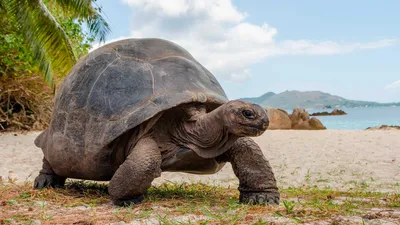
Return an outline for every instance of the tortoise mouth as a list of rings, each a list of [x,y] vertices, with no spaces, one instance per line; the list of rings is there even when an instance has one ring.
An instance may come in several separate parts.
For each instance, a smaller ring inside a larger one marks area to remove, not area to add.
[[[262,135],[265,131],[267,127],[268,126],[264,124],[260,126],[261,125],[251,125],[245,124],[247,125],[241,124],[243,127],[237,135],[240,136],[250,136],[254,137]]]
[[[255,129],[260,131],[264,131],[267,130],[267,129],[269,125],[269,120],[262,120],[260,123],[256,124],[249,124],[239,123],[242,127],[247,128]]]

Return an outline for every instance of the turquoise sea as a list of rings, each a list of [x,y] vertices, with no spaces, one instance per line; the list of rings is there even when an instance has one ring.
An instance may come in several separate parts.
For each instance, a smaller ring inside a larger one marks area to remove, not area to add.
[[[341,109],[348,113],[347,115],[337,116],[322,116],[316,117],[329,129],[352,130],[362,130],[371,127],[383,125],[396,125],[400,126],[400,107],[378,107],[374,108],[343,108]],[[309,113],[325,111],[331,112],[333,109],[326,109],[322,110],[308,110]]]

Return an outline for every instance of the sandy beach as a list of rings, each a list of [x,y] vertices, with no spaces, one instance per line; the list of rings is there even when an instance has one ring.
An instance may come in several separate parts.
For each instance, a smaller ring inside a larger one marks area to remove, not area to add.
[[[319,187],[329,187],[340,190],[348,190],[352,188],[361,188],[365,190],[388,192],[396,192],[400,190],[400,131],[343,131],[337,130],[311,131],[277,130],[265,132],[262,136],[254,138],[261,147],[266,157],[270,162],[277,178],[279,187],[298,187],[310,185],[315,185]],[[6,133],[0,134],[0,175],[5,182],[11,179],[17,182],[33,181],[41,167],[42,153],[40,149],[34,146],[33,141],[40,132],[30,132],[25,134],[13,133]],[[163,182],[194,182],[201,181],[207,183],[233,187],[237,185],[237,180],[229,164],[215,175],[196,175],[181,173],[163,173],[161,177],[156,179],[153,184],[159,184]]]

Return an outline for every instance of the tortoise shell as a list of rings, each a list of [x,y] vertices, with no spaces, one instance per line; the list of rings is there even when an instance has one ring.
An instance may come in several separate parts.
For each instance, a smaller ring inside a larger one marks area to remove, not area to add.
[[[64,152],[72,151],[93,152],[99,151],[121,135],[141,124],[163,111],[184,103],[199,102],[217,106],[228,101],[227,97],[216,78],[187,51],[178,45],[166,40],[152,38],[150,39],[128,39],[114,42],[103,46],[93,51],[79,61],[73,68],[64,80],[56,96],[50,126],[35,140],[35,144],[43,149],[45,156],[47,151]]]

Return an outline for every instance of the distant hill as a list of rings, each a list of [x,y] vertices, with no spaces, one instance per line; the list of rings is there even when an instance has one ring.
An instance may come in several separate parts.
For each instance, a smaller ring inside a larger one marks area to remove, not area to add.
[[[259,97],[251,98],[242,98],[241,100],[247,101],[258,104],[263,105],[264,102],[271,97],[275,95],[277,95],[273,92],[268,92]]]
[[[381,103],[369,101],[365,101],[349,100],[339,96],[333,95],[319,91],[307,91],[303,92],[297,91],[286,91],[278,94],[271,92],[269,92],[259,97],[251,98],[242,98],[241,100],[252,102],[260,105],[264,107],[268,107],[288,109],[292,109],[298,107],[309,109],[319,109],[341,107],[353,108],[354,107],[371,107],[394,106],[400,106],[400,102],[398,103]]]

